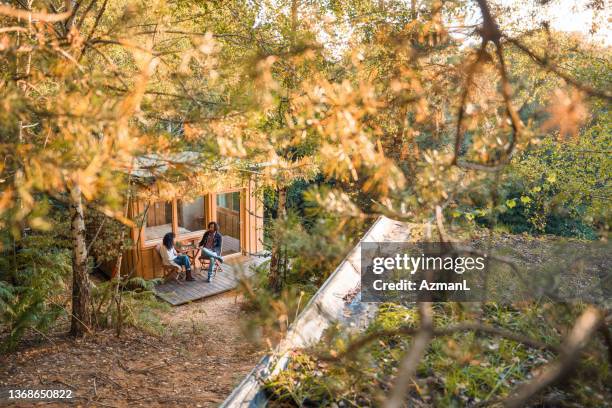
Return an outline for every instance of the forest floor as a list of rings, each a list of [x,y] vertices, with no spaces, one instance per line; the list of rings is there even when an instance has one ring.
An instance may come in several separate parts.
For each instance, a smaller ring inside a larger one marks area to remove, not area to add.
[[[134,329],[128,329],[118,338],[111,329],[79,340],[68,339],[65,334],[52,335],[23,346],[16,352],[0,357],[0,389],[59,389],[72,390],[74,398],[65,402],[18,402],[0,401],[0,406],[25,407],[35,406],[140,407],[217,407],[255,364],[264,352],[263,348],[250,343],[242,333],[240,323],[246,313],[240,309],[240,300],[234,291],[174,308],[162,316],[166,329],[162,336],[153,336]]]

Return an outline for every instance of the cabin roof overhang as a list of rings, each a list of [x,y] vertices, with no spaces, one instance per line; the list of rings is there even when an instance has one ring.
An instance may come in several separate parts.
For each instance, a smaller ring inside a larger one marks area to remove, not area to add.
[[[200,153],[192,151],[183,152],[164,155],[154,154],[143,155],[136,158],[127,173],[131,178],[136,188],[136,197],[151,200],[169,200],[181,197],[194,197],[210,193],[241,188],[256,177],[259,166],[239,159],[229,160],[230,159],[220,160],[211,167],[202,167],[204,159]],[[196,170],[194,176],[186,178],[187,170]]]

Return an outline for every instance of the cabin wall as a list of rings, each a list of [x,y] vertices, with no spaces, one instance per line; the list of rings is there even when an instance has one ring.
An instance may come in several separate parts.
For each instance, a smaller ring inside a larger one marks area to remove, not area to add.
[[[132,239],[134,243],[134,249],[129,252],[128,256],[122,266],[122,274],[130,274],[141,277],[145,279],[163,278],[163,264],[157,248],[161,245],[162,238],[151,240],[146,239],[145,229],[144,224],[142,228],[136,228],[132,229]],[[162,206],[155,206],[142,201],[134,201],[131,205],[135,216],[142,214],[147,213],[147,217],[152,210],[156,213],[155,217],[159,217],[163,211],[162,217],[166,217],[167,213],[174,214],[174,220],[171,215],[169,218],[163,218],[164,223],[173,223],[176,230],[177,226],[177,214],[175,209],[170,205]],[[199,238],[196,236],[189,239],[177,239],[181,244],[195,243],[199,243]],[[153,209],[157,207],[157,210]]]
[[[246,252],[250,254],[255,254],[264,251],[263,243],[264,229],[263,217],[264,213],[263,202],[263,198],[261,193],[257,188],[257,184],[255,180],[250,180],[244,192],[244,197],[243,202],[245,218],[245,235],[244,239]]]
[[[121,275],[126,276],[131,273],[134,276],[138,276],[135,271],[136,264],[137,264],[136,260],[138,252],[135,247],[131,249],[124,251],[121,261],[122,261],[120,267]],[[104,262],[99,265],[100,270],[109,277],[114,277],[117,272],[115,269],[117,265],[117,259]],[[133,233],[133,229],[126,227],[126,239],[129,238],[135,243],[135,236]],[[132,203],[129,203],[127,217],[130,219],[134,219],[135,213]]]
[[[244,188],[228,190],[229,191],[240,191],[241,202],[240,211],[240,219],[220,221],[227,227],[232,229],[232,234],[239,234],[241,245],[241,254],[248,255],[263,252],[263,201],[255,181],[249,181]],[[121,276],[138,276],[147,279],[163,277],[163,270],[161,258],[156,247],[161,244],[161,239],[145,241],[144,228],[132,228],[129,233],[133,243],[133,248],[124,252],[121,265]],[[147,210],[147,219],[161,220],[167,223],[167,213],[172,210],[169,206],[160,206],[156,207],[141,201],[134,200],[129,205],[128,214],[131,219],[135,220]],[[216,192],[204,196],[204,212],[206,224],[210,221],[217,220]],[[184,245],[192,243],[197,245],[201,239],[203,231],[196,232],[177,237],[177,241]],[[102,268],[108,276],[113,276],[112,262]],[[177,214],[174,214],[174,224],[176,224]],[[200,267],[198,260],[196,267]],[[177,226],[173,225],[176,231]]]
[[[221,227],[219,232],[223,235],[240,236],[240,230],[241,226],[240,219],[240,212],[225,208],[217,208],[217,221]]]

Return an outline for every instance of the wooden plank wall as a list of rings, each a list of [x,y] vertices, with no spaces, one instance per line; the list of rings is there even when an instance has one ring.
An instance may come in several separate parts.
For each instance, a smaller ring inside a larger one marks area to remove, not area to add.
[[[240,236],[240,214],[238,211],[234,211],[227,208],[217,207],[217,221],[220,227],[220,231],[222,235],[228,235],[238,239]]]
[[[161,225],[165,224],[172,223],[172,203],[163,203],[159,202],[151,205],[147,212],[147,225],[152,226]]]

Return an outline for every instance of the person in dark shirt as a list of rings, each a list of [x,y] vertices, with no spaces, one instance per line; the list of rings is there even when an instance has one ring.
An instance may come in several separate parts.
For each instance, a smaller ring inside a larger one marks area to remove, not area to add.
[[[218,231],[218,225],[215,221],[208,223],[208,228],[198,246],[201,248],[202,252],[201,259],[209,259],[208,275],[207,282],[211,281],[215,264],[218,259],[222,264],[223,260],[221,256],[222,240],[222,236]]]

